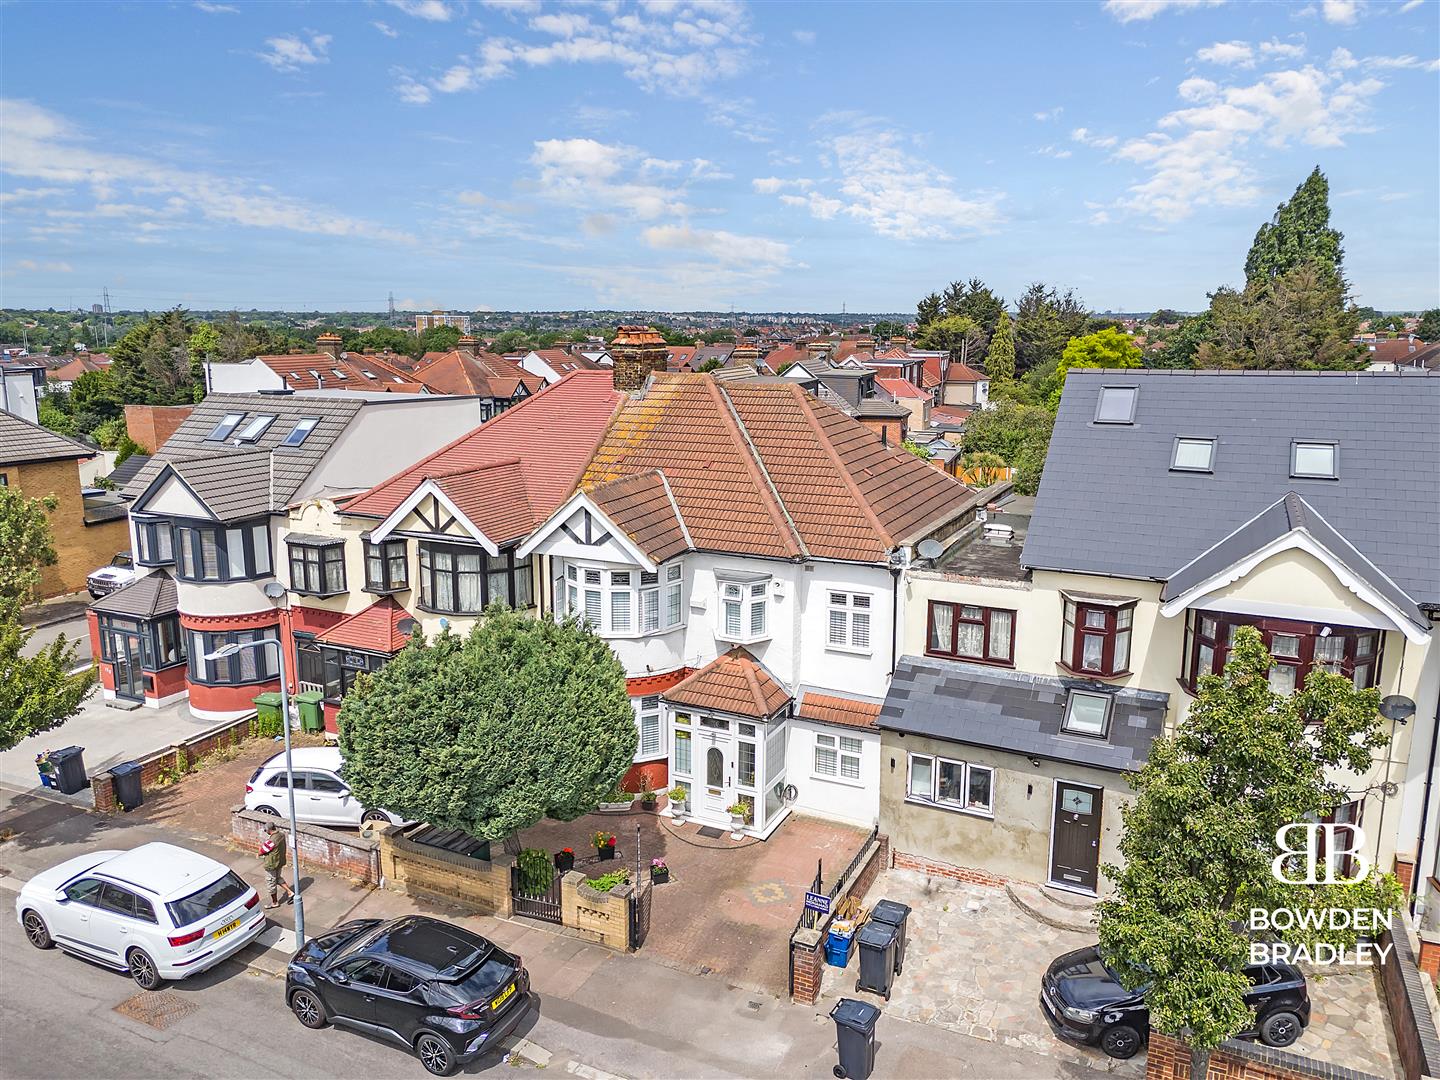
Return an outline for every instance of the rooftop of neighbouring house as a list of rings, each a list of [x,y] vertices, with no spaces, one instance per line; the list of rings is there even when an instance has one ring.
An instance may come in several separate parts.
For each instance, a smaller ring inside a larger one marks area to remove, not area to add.
[[[498,355],[469,349],[455,349],[437,356],[411,376],[433,392],[456,395],[469,395],[506,400],[533,394],[543,386],[543,379],[525,372],[519,365]]]
[[[311,354],[263,355],[255,357],[255,361],[265,366],[281,378],[285,387],[293,391],[342,389],[381,392],[425,392],[425,388],[390,367],[362,354],[342,354],[338,357],[326,352]]]
[[[41,426],[7,411],[0,409],[0,464],[13,464],[34,463],[53,460],[91,458],[97,453],[96,449],[64,436],[58,435]]]
[[[966,533],[939,558],[935,560],[934,569],[944,572],[948,576],[1006,581],[1023,581],[1029,579],[1029,573],[1019,562],[1036,501],[1033,496],[1018,496],[1007,493],[999,501],[986,505],[986,521]]]

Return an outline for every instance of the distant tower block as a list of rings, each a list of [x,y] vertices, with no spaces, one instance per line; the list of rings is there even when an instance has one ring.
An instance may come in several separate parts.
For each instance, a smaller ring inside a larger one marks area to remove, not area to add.
[[[608,348],[613,361],[613,384],[616,389],[627,392],[640,389],[652,372],[664,372],[667,368],[668,348],[662,335],[649,326],[622,325]]]

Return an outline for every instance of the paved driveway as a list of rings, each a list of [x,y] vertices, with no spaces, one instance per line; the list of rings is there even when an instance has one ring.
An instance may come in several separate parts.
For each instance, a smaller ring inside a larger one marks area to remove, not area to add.
[[[1144,1075],[1143,1054],[1127,1062],[1113,1061],[1099,1051],[1067,1044],[1054,1036],[1037,1000],[1040,977],[1052,959],[1066,951],[1094,944],[1095,936],[1054,929],[1023,913],[1002,890],[932,878],[914,871],[890,870],[882,874],[867,895],[870,901],[886,897],[912,906],[905,966],[895,984],[885,1012],[910,1020],[938,1025],[979,1039],[1042,1054],[1065,1062],[1132,1078]],[[1365,972],[1309,978],[1313,1021],[1293,1050],[1324,1061],[1386,1077],[1400,1076],[1398,1053],[1375,975]],[[854,996],[857,963],[845,971],[827,967],[823,991],[827,997]],[[880,1003],[880,999],[864,993],[860,997]]]

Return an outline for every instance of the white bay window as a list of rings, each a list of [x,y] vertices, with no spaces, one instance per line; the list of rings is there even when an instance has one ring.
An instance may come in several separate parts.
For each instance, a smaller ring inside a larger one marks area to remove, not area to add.
[[[769,639],[768,600],[770,578],[766,576],[717,574],[717,585],[720,601],[719,624],[716,629],[716,637],[735,643],[747,643]]]
[[[673,629],[683,623],[683,565],[663,566],[658,573],[632,569],[622,570],[568,563],[565,567],[563,591],[556,596],[562,613],[586,620],[601,634],[623,636],[645,635]]]

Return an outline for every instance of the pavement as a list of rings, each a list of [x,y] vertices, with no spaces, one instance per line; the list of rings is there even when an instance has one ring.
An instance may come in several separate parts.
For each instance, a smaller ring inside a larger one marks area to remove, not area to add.
[[[812,1009],[714,977],[691,974],[637,955],[616,953],[540,923],[468,916],[393,892],[301,870],[309,934],[351,918],[426,912],[470,926],[523,956],[539,1000],[538,1012],[518,1031],[509,1065],[602,1080],[612,1077],[827,1077],[835,1061],[835,1036],[826,1001]],[[128,978],[56,952],[39,953],[28,945],[13,918],[0,919],[0,1006],[10,1030],[45,1031],[44,1039],[6,1039],[4,1075],[17,1078],[98,1075],[137,1077],[375,1077],[424,1075],[400,1050],[345,1030],[304,1030],[285,1010],[279,973],[293,941],[284,935],[294,909],[281,907],[274,928],[232,961],[154,995],[138,994]],[[0,791],[0,897],[7,900],[29,876],[75,854],[102,848],[127,848],[162,838],[226,861],[254,885],[263,875],[253,852],[228,849],[208,835],[187,835],[181,816],[159,822],[142,814],[100,815],[54,799]],[[1078,1080],[1099,1075],[1084,1066],[902,1018],[889,1008],[878,1024],[876,1077],[1064,1078]],[[465,1074],[489,1073],[501,1059],[487,1056]]]

